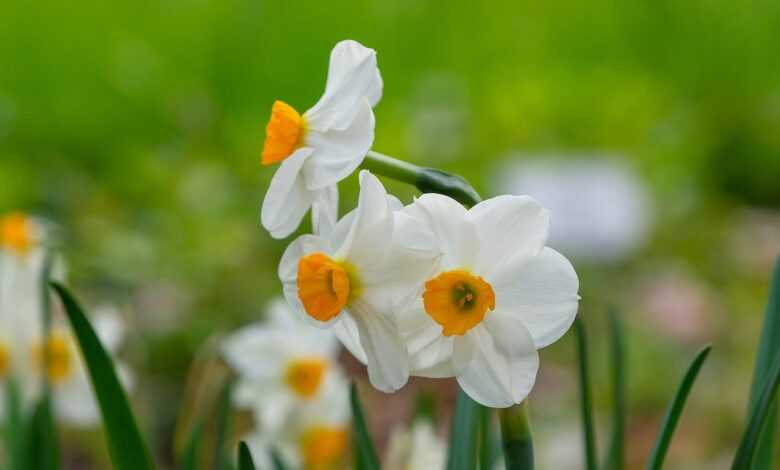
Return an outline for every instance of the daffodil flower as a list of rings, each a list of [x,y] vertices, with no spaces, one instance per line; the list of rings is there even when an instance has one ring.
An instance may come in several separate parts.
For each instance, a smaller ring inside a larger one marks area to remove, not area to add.
[[[427,419],[417,419],[409,429],[400,428],[394,429],[390,437],[384,468],[388,470],[443,470],[446,465],[446,446],[443,440],[438,436],[432,422]]]
[[[312,327],[296,317],[284,299],[273,300],[268,309],[268,320],[245,327],[228,337],[223,345],[223,352],[227,361],[240,377],[235,390],[234,401],[239,407],[254,409],[262,428],[277,429],[297,406],[314,401],[330,387],[346,388],[346,381],[337,362],[339,342],[331,332]]]
[[[381,98],[383,84],[377,65],[375,51],[351,40],[338,42],[331,54],[328,75],[324,94],[312,108],[301,114],[288,104],[278,100],[274,103],[270,120],[267,126],[262,158],[262,165],[281,164],[272,180],[262,206],[261,219],[263,226],[276,238],[283,238],[291,234],[299,225],[307,211],[314,204],[316,209],[314,219],[335,220],[337,208],[337,183],[356,170],[373,144],[375,123],[372,108]]]
[[[338,384],[327,387],[314,399],[297,407],[278,427],[272,429],[260,426],[243,438],[248,445],[258,468],[271,468],[270,455],[271,449],[276,449],[289,467],[307,470],[318,470],[346,468],[350,439],[350,425],[351,419],[348,400],[349,392],[346,383]]]
[[[429,269],[419,267],[431,262],[424,257],[416,258],[414,251],[410,249],[405,252],[396,248],[413,244],[415,240],[398,240],[394,227],[405,225],[405,220],[395,220],[400,203],[394,198],[388,196],[378,179],[365,170],[360,173],[361,187],[357,209],[342,218],[326,236],[303,235],[290,244],[280,262],[279,275],[284,287],[285,296],[291,306],[311,323],[324,328],[333,327],[338,337],[357,358],[367,364],[370,382],[378,389],[386,392],[395,391],[407,382],[409,371],[406,345],[398,330],[395,315],[399,301],[406,298],[424,278]],[[413,230],[405,230],[399,233],[413,234]]]
[[[491,407],[508,407],[525,399],[534,384],[539,362],[537,350],[554,342],[567,331],[575,317],[578,305],[578,279],[572,266],[561,254],[545,246],[549,223],[549,214],[538,202],[527,196],[500,196],[480,203],[468,210],[449,197],[426,193],[403,211],[418,222],[416,230],[425,225],[427,236],[441,253],[437,267],[425,282],[418,300],[400,314],[399,324],[408,342],[412,374],[427,377],[443,377],[456,376],[459,384],[474,400]]]

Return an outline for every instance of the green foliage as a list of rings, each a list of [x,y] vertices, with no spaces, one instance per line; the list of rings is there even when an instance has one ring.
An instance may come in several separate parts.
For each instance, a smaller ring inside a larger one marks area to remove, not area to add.
[[[350,388],[350,402],[353,419],[353,443],[355,454],[355,468],[358,470],[378,470],[380,467],[379,459],[368,429],[365,418],[363,408],[358,395],[356,385],[353,383]]]
[[[59,470],[59,449],[57,441],[56,429],[53,421],[52,414],[51,402],[49,394],[45,393],[35,408],[29,426],[29,434],[26,440],[27,452],[26,468],[30,470]]]
[[[477,451],[480,433],[480,424],[481,406],[467,395],[463,390],[459,389],[454,413],[450,430],[449,451],[446,470],[474,470],[477,466]]]
[[[54,282],[50,283],[61,300],[85,361],[102,416],[109,451],[115,470],[154,470],[154,465],[130,408],[127,398],[118,378],[111,359],[105,350],[79,304],[64,286]]]
[[[275,470],[286,470],[286,466],[278,451],[274,447],[271,450],[271,459]]]
[[[503,448],[505,464],[507,470],[533,470],[534,464],[533,442],[528,415],[528,402],[527,400],[522,403],[511,407],[498,410],[499,419],[501,424],[501,428]]]
[[[222,469],[228,469],[232,468],[232,459],[228,450],[228,437],[230,436],[231,420],[231,402],[233,386],[232,380],[228,380],[222,387],[219,396],[216,411],[216,420],[217,426],[213,468]]]
[[[625,368],[625,348],[623,336],[622,325],[615,310],[610,310],[608,315],[610,327],[610,346],[612,401],[612,435],[605,465],[605,470],[621,470],[624,466],[624,439],[626,414],[625,391],[626,387]]]
[[[587,336],[583,320],[578,316],[574,323],[574,327],[576,335],[577,349],[577,357],[579,374],[580,406],[583,428],[583,433],[586,467],[587,470],[597,470],[596,438],[593,421],[592,400],[590,385]]]
[[[239,445],[238,458],[239,470],[255,470],[255,466],[249,449],[245,442],[241,441]],[[274,465],[276,466],[276,470],[280,470],[278,466]]]
[[[707,346],[698,353],[689,367],[667,411],[659,432],[649,460],[647,466],[647,470],[659,470],[661,469],[673,434],[681,415],[688,396],[698,374],[711,349],[711,346]]]
[[[200,448],[203,431],[202,421],[195,424],[181,458],[181,464],[180,466],[181,470],[197,470],[200,453]]]

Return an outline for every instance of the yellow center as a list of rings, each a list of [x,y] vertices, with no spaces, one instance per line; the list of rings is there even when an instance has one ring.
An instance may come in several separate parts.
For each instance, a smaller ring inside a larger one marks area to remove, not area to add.
[[[10,370],[11,362],[10,352],[9,349],[5,344],[0,342],[0,379],[4,379],[8,374]]]
[[[323,253],[315,253],[304,256],[299,260],[297,279],[298,295],[307,313],[312,317],[320,321],[328,321],[337,315],[346,306],[351,293],[355,294],[355,275],[350,276],[349,267],[344,263],[338,262],[333,260]]]
[[[317,392],[322,384],[327,366],[327,362],[321,358],[313,357],[308,358],[300,358],[290,361],[286,368],[284,376],[285,383],[300,397],[307,399],[313,397]]]
[[[261,161],[263,165],[269,165],[280,162],[288,157],[299,147],[305,132],[305,119],[291,106],[281,101],[276,100],[272,108],[272,114],[266,129],[266,136]]]
[[[343,458],[347,449],[349,438],[348,432],[345,428],[324,426],[317,426],[306,431],[301,438],[300,444],[304,462],[304,467],[308,470],[315,470],[331,468]]]
[[[456,335],[462,335],[481,322],[488,311],[495,309],[495,297],[494,292],[490,284],[480,277],[476,276],[465,270],[458,269],[442,273],[426,282],[423,295],[424,307],[427,313],[438,323],[443,327],[443,335],[447,336]]]
[[[34,346],[33,351],[34,362],[38,368],[46,373],[50,382],[55,383],[60,383],[69,377],[72,371],[73,365],[73,361],[71,339],[66,333],[60,332],[53,332],[45,343]]]
[[[0,247],[19,254],[23,254],[29,251],[34,245],[34,226],[29,217],[21,213],[10,213],[0,219]]]

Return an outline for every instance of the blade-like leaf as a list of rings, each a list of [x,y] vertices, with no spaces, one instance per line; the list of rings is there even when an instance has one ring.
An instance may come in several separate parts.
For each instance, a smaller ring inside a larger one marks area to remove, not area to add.
[[[585,328],[583,321],[578,317],[575,321],[575,329],[578,355],[579,380],[581,413],[582,417],[584,446],[587,470],[597,470],[596,438],[593,421],[592,398],[590,384],[587,339]]]
[[[224,383],[218,400],[216,412],[216,422],[217,426],[213,469],[218,470],[232,468],[232,463],[228,452],[227,445],[228,438],[230,434],[231,418],[231,401],[233,386],[232,380],[229,380]]]
[[[53,281],[51,285],[60,297],[83,355],[101,413],[110,455],[115,470],[150,470],[154,467],[145,443],[141,435],[111,360],[79,305],[66,288]]]
[[[272,448],[270,452],[273,465],[275,470],[286,470],[286,466],[283,460],[276,449]]]
[[[771,366],[770,373],[759,395],[755,405],[752,409],[748,423],[739,446],[732,466],[732,470],[746,470],[750,469],[758,447],[762,431],[770,415],[769,412],[776,397],[777,390],[780,383],[780,350],[775,356]]]
[[[5,409],[4,432],[7,460],[11,468],[24,468],[25,444],[25,423],[21,411],[21,401],[17,382],[13,376],[6,378],[5,389]]]
[[[762,388],[768,377],[770,372],[772,358],[780,351],[780,256],[775,264],[764,321],[755,364],[749,404],[749,411],[755,406]],[[768,412],[770,416],[765,427],[761,433],[756,455],[753,463],[752,470],[770,470],[774,468],[773,463],[774,445],[776,441],[777,411],[777,400],[775,400]]]
[[[26,443],[28,447],[26,468],[30,470],[57,470],[59,467],[59,449],[57,443],[55,430],[51,412],[51,401],[46,393],[36,406],[29,424],[29,433]]]
[[[245,442],[241,441],[239,445],[238,459],[239,465],[239,470],[255,470],[255,466],[249,449]]]
[[[358,395],[356,386],[353,382],[350,389],[350,401],[353,418],[353,441],[355,452],[355,462],[357,470],[378,470],[380,466],[378,457],[366,424],[362,405]]]
[[[606,470],[622,470],[624,466],[624,440],[625,418],[625,368],[624,359],[625,355],[621,324],[615,310],[610,310],[609,314],[610,332],[610,355],[611,359],[613,410],[612,436],[605,466]]]
[[[194,427],[190,435],[185,449],[182,456],[181,465],[182,470],[196,470],[198,467],[198,460],[200,456],[200,448],[203,431],[203,426],[201,422],[198,422]]]
[[[506,470],[533,470],[534,464],[533,443],[528,414],[528,401],[526,400],[521,404],[498,410],[499,419],[501,426],[502,440]]]
[[[494,410],[487,407],[481,407],[480,426],[479,460],[480,464],[479,468],[482,470],[493,470],[495,460],[500,449],[494,430],[494,424],[493,420]]]
[[[690,365],[668,409],[659,431],[657,438],[647,465],[647,470],[660,470],[666,455],[671,439],[683,410],[685,403],[697,376],[711,349],[711,346],[707,346],[698,353]]]
[[[449,452],[446,470],[473,470],[477,468],[477,450],[481,409],[481,405],[474,401],[461,389],[458,393],[455,412],[452,421],[450,435]]]

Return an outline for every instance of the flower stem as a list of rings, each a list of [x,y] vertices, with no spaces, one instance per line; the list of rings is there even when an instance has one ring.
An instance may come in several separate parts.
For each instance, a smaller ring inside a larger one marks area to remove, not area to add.
[[[504,451],[506,470],[530,470],[534,469],[533,446],[532,435],[530,421],[528,415],[528,401],[526,398],[521,404],[498,410],[499,419],[501,427],[502,441]]]
[[[468,207],[472,206],[480,202],[481,198],[474,188],[461,176],[445,172],[437,169],[422,167],[373,151],[369,151],[360,167],[374,173],[412,185],[424,193],[436,193],[449,196]]]

